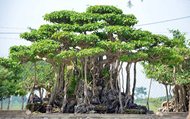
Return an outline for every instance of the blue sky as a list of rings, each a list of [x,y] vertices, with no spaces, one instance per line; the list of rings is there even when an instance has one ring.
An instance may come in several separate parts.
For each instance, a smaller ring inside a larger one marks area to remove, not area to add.
[[[73,10],[81,12],[85,11],[86,7],[90,5],[113,5],[123,10],[125,14],[133,14],[137,17],[138,21],[139,21],[137,25],[139,25],[154,22],[171,19],[187,16],[190,16],[190,0],[143,0],[143,2],[140,0],[132,0],[132,4],[133,4],[132,8],[128,8],[127,4],[128,0],[68,0],[11,0],[0,0],[0,57],[7,57],[9,50],[10,46],[17,45],[30,45],[30,42],[20,39],[18,34],[4,34],[10,32],[18,32],[18,33],[22,32],[27,31],[27,27],[38,28],[42,24],[47,23],[43,19],[43,15],[50,12],[60,10]],[[148,30],[154,33],[158,34],[162,34],[166,35],[170,37],[170,35],[168,32],[169,29],[178,29],[183,32],[185,32],[188,39],[190,38],[190,18],[186,18],[188,19],[183,19],[169,22],[151,25],[143,26],[136,26],[136,28],[141,28],[145,30]],[[137,86],[141,86],[148,87],[149,81],[144,75],[142,67],[138,64],[137,80]],[[164,90],[164,86],[154,82],[152,87],[151,96],[154,97],[160,96],[165,94]]]

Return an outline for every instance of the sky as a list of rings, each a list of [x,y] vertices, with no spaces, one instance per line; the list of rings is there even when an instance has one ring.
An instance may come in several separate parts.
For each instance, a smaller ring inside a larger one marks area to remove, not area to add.
[[[80,12],[84,12],[87,7],[91,5],[113,5],[123,10],[125,14],[134,14],[137,18],[139,22],[135,27],[141,29],[150,31],[156,34],[164,34],[171,38],[171,34],[167,31],[173,29],[178,29],[182,32],[186,33],[186,38],[190,40],[190,18],[182,19],[163,23],[147,25],[142,25],[144,24],[166,20],[190,16],[190,0],[143,0],[143,2],[140,0],[131,0],[133,5],[130,9],[127,4],[128,0],[0,0],[0,57],[8,57],[9,52],[9,48],[14,45],[29,45],[32,43],[19,38],[19,33],[26,32],[28,27],[37,28],[41,25],[48,22],[43,20],[43,16],[48,13],[55,11],[64,10],[74,10]],[[145,74],[143,72],[143,68],[138,63],[137,70],[137,87],[142,86],[148,88],[150,80],[146,78]],[[165,90],[163,85],[159,84],[155,81],[153,81],[152,89],[150,95],[152,97],[156,97],[165,95]],[[126,75],[125,71],[123,75]]]

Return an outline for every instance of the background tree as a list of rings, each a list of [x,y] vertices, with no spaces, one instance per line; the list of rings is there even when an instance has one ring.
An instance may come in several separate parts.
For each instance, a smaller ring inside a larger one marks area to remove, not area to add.
[[[188,90],[188,76],[184,71],[185,68],[183,67],[188,67],[188,64],[186,64],[187,60],[188,60],[189,50],[187,42],[184,36],[185,35],[181,33],[177,30],[173,30],[171,31],[173,34],[173,38],[169,40],[166,44],[170,49],[166,49],[164,50],[168,52],[166,53],[165,53],[163,57],[160,61],[150,62],[144,65],[145,71],[145,72],[149,78],[152,78],[165,85],[166,89],[167,99],[168,102],[168,90],[167,85],[174,85],[174,91],[175,105],[175,109],[172,110],[175,111],[187,111],[188,98],[189,96],[186,91]],[[179,83],[182,82],[184,81],[187,83]],[[181,76],[185,78],[180,78]],[[184,74],[181,73],[184,72]]]
[[[138,98],[142,98],[146,97],[147,93],[146,88],[144,87],[136,87],[135,92],[137,100]]]
[[[1,66],[0,75],[1,75],[0,82],[0,90],[1,88],[0,94],[0,98],[2,103],[1,104],[1,110],[3,107],[3,99],[9,98],[8,99],[8,103],[7,108],[9,111],[10,105],[10,100],[11,96],[16,96],[21,94],[22,93],[18,92],[19,87],[18,83],[20,80],[21,67],[20,66],[17,62],[15,62],[11,59],[4,58],[0,58],[0,68]]]

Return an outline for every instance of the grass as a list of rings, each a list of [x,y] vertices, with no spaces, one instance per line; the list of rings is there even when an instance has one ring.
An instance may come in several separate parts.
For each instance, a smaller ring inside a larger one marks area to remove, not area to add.
[[[165,100],[165,97],[160,97],[158,98],[149,98],[149,109],[155,112],[159,111],[158,110],[161,106],[162,102],[166,101]],[[142,98],[144,99],[136,99],[135,102],[136,103],[139,105],[142,105],[147,106],[147,98]]]

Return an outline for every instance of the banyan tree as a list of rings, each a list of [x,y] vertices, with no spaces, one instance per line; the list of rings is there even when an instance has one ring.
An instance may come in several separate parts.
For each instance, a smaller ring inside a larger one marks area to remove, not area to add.
[[[130,110],[137,110],[133,113],[146,113],[146,107],[140,106],[134,103],[134,89],[130,92],[130,66],[131,64],[143,61],[151,62],[161,60],[165,58],[164,52],[169,49],[167,45],[170,41],[168,38],[162,35],[156,35],[149,32],[134,28],[134,26],[137,22],[136,16],[129,14],[124,14],[121,9],[119,9],[113,6],[99,5],[87,7],[86,11],[81,13],[74,11],[63,10],[45,14],[44,19],[50,23],[42,25],[37,29],[30,29],[30,32],[21,33],[20,37],[32,42],[32,46],[15,46],[11,48],[10,53],[11,58],[23,64],[29,62],[35,63],[41,61],[43,61],[50,64],[54,75],[53,78],[53,85],[49,85],[51,90],[46,90],[48,103],[43,100],[43,104],[48,112],[57,109],[60,111],[67,113],[87,113],[91,112],[100,113],[130,113]],[[127,74],[126,79],[120,79],[120,73],[123,63],[127,63],[126,70]],[[36,87],[37,83],[35,83],[33,87]],[[174,52],[168,52],[171,54]],[[122,87],[126,87],[123,90]]]

